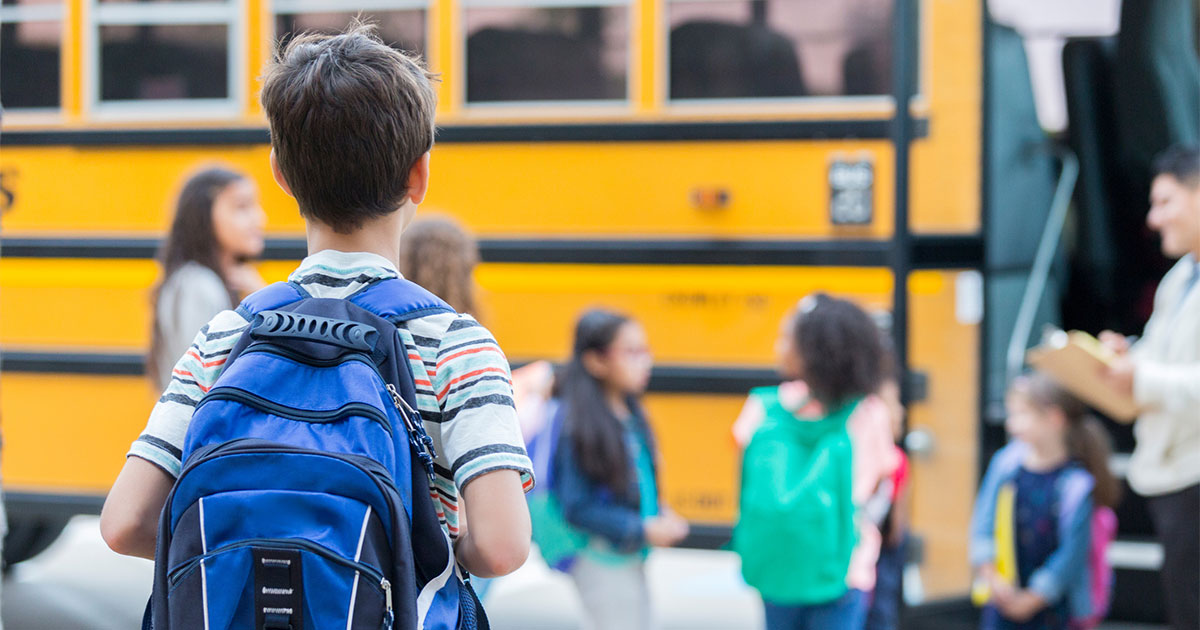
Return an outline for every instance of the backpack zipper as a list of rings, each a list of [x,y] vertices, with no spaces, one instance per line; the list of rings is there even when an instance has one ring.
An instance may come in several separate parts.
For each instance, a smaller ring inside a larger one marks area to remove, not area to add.
[[[229,386],[224,386],[211,391],[201,400],[196,409],[213,400],[228,400],[244,403],[263,411],[286,418],[300,421],[321,423],[334,421],[349,415],[356,415],[364,417],[377,423],[391,436],[393,432],[391,425],[384,413],[369,404],[356,402],[348,403],[336,409],[321,411],[305,410],[280,404],[243,389]]]
[[[381,381],[385,380],[380,372],[378,366],[363,352],[350,352],[333,359],[322,360],[309,357],[285,347],[269,344],[250,346],[241,354],[261,353],[270,354],[288,359],[312,367],[324,368],[337,366],[350,361],[358,362],[367,366],[379,377]]]
[[[388,610],[391,611],[390,598],[390,584],[382,572],[370,565],[344,558],[322,546],[304,539],[275,539],[253,538],[239,541],[225,545],[207,553],[193,558],[171,571],[168,576],[168,586],[173,588],[190,572],[203,561],[223,553],[245,547],[256,546],[272,549],[297,549],[307,551],[350,569],[357,571],[370,577],[388,601]]]
[[[393,494],[399,497],[401,493],[389,471],[377,461],[365,456],[345,453],[333,453],[285,444],[274,443],[258,438],[240,438],[220,444],[211,445],[197,451],[183,467],[176,481],[176,487],[187,474],[200,465],[224,456],[231,455],[262,453],[287,453],[308,455],[332,458],[348,464],[364,472],[374,481],[384,497],[389,499]],[[400,513],[408,515],[408,510],[402,505],[388,500],[389,507],[392,512],[392,526],[394,531],[398,526]],[[169,494],[163,513],[171,513],[174,497],[174,490]]]
[[[386,611],[382,628],[385,630],[392,628],[394,622],[394,618],[392,594],[390,582],[385,578],[381,578],[380,587],[383,591],[385,597]]]
[[[400,492],[389,472],[377,462],[368,458],[351,454],[334,454],[290,445],[273,443],[255,438],[240,438],[210,448],[184,466],[176,480],[176,487],[182,478],[199,465],[226,455],[247,454],[256,452],[271,453],[293,453],[328,457],[342,461],[363,471],[375,482],[383,495],[391,513],[391,524],[393,531],[398,531],[404,513],[411,523],[411,513],[399,502]],[[394,623],[394,614],[392,606],[391,583],[380,573],[367,565],[373,576],[379,575],[378,587],[384,591],[387,610],[383,625],[383,630],[390,630]],[[169,547],[172,537],[165,515],[159,539],[160,548]],[[168,495],[163,514],[171,514],[175,497],[173,491]]]
[[[373,479],[385,494],[388,490],[400,494],[399,490],[389,471],[377,461],[365,456],[348,453],[334,453],[286,444],[275,443],[259,438],[247,438],[234,439],[223,443],[210,445],[197,450],[182,469],[176,482],[196,467],[211,460],[228,455],[260,453],[289,453],[327,457],[339,460],[361,470]]]

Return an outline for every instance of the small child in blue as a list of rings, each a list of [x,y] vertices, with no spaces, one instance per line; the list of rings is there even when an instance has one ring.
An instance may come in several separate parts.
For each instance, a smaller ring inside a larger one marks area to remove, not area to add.
[[[1065,630],[1077,628],[1104,604],[1094,591],[1089,556],[1091,545],[1093,508],[1114,506],[1120,488],[1107,466],[1109,450],[1106,433],[1098,421],[1088,415],[1086,407],[1043,374],[1033,374],[1016,379],[1007,395],[1007,429],[1014,440],[995,455],[981,484],[971,523],[969,553],[976,580],[988,597],[980,621],[983,630]]]

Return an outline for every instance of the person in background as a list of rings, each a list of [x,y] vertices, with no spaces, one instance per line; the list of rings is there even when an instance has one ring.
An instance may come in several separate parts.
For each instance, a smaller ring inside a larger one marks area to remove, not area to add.
[[[1105,376],[1113,389],[1132,396],[1142,411],[1133,425],[1136,442],[1126,478],[1134,491],[1145,497],[1163,552],[1162,580],[1166,597],[1168,619],[1174,630],[1193,630],[1200,627],[1200,420],[1196,417],[1200,404],[1200,147],[1171,147],[1155,161],[1147,225],[1160,234],[1162,254],[1178,261],[1161,282],[1155,295],[1153,311],[1140,341],[1131,345],[1124,336],[1105,330],[1099,339],[1119,356]]]
[[[479,248],[475,238],[453,219],[445,216],[431,215],[414,220],[402,235],[399,272],[407,279],[416,283],[444,300],[458,312],[472,314],[479,322],[484,320],[477,300],[473,273],[480,260]],[[527,442],[547,421],[546,408],[554,382],[553,366],[547,361],[536,361],[512,370],[514,399],[523,434]]]
[[[458,312],[472,314],[478,321],[480,317],[476,300],[473,273],[479,261],[479,250],[475,239],[451,218],[442,216],[429,216],[416,219],[402,234],[400,252],[399,270],[403,277],[421,286],[444,300]]]
[[[909,499],[910,489],[908,456],[898,444],[903,440],[905,411],[902,403],[899,384],[894,369],[885,379],[877,395],[887,407],[895,442],[893,450],[897,465],[890,478],[880,485],[879,492],[885,492],[888,509],[880,527],[882,543],[876,567],[875,587],[864,626],[865,630],[896,630],[899,626],[899,616],[902,597],[903,574],[908,552],[909,528]]]
[[[560,382],[562,429],[554,457],[555,482],[553,490],[568,525],[588,535],[587,545],[575,556],[569,570],[583,604],[586,628],[593,630],[640,630],[654,626],[645,568],[650,546],[672,546],[688,535],[688,524],[660,502],[656,442],[640,401],[648,384],[652,362],[643,326],[625,316],[605,310],[592,310],[582,315],[576,324],[573,355]]]
[[[1086,406],[1045,375],[1036,373],[1016,379],[1007,395],[1007,429],[1014,441],[995,454],[981,483],[970,526],[969,555],[976,578],[976,602],[985,602],[982,618],[982,630],[1065,630],[1093,617],[1096,610],[1107,605],[1093,593],[1093,567],[1089,561],[1094,507],[1115,507],[1121,487],[1108,469],[1109,450],[1106,432],[1098,420],[1088,415]]]
[[[245,175],[226,168],[215,167],[202,170],[189,177],[179,195],[170,231],[160,251],[161,280],[154,292],[154,321],[148,360],[148,373],[159,390],[165,389],[171,380],[174,362],[185,353],[201,328],[220,312],[233,308],[240,298],[264,286],[263,280],[251,264],[264,250],[265,214],[260,203],[256,184]]]
[[[476,286],[473,275],[480,258],[477,240],[455,220],[446,216],[431,215],[415,219],[403,233],[401,239],[399,269],[402,276],[426,289],[444,300],[458,312],[470,314],[478,320],[482,319],[476,296]],[[541,421],[553,379],[550,364],[544,360],[512,370],[513,399],[523,434],[531,424]],[[471,577],[476,594],[481,600],[485,599],[494,583],[493,578]]]
[[[883,480],[890,478],[897,464],[888,406],[878,397],[887,359],[881,333],[868,315],[850,301],[819,294],[803,299],[795,312],[785,320],[776,343],[777,366],[786,383],[753,390],[734,427],[735,440],[744,445],[741,515],[734,532],[733,549],[743,557],[743,577],[762,594],[768,630],[826,629],[860,630],[863,626],[880,546],[880,535],[871,511],[880,520],[888,507],[871,506]]]

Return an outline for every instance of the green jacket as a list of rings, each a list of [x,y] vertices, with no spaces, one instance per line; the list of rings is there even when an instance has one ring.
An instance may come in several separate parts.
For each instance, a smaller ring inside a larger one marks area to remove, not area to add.
[[[769,602],[787,605],[824,603],[840,597],[846,590],[845,578],[856,537],[851,485],[852,451],[846,423],[859,401],[855,400],[819,419],[799,419],[780,404],[777,387],[752,389],[751,396],[759,398],[766,417],[744,452],[739,522],[735,527],[731,548],[741,556],[743,577]]]

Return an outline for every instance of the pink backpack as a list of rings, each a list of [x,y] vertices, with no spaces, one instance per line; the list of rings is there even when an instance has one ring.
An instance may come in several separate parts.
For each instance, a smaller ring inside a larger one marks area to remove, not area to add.
[[[1117,530],[1117,517],[1111,508],[1101,506],[1094,509],[1091,524],[1091,543],[1088,555],[1088,565],[1090,580],[1090,590],[1093,612],[1091,616],[1072,620],[1071,626],[1073,630],[1091,630],[1099,626],[1108,614],[1113,578],[1113,571],[1107,559],[1107,549],[1115,537]]]

